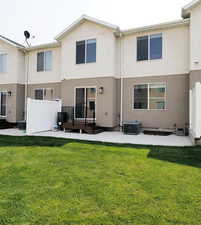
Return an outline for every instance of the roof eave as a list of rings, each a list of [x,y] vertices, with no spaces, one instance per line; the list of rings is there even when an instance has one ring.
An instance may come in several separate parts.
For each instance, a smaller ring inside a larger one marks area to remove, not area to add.
[[[124,35],[134,34],[136,33],[150,31],[160,29],[164,29],[171,28],[184,25],[188,25],[189,23],[189,19],[185,19],[183,20],[179,20],[166,23],[157,24],[143,27],[135,28],[133,29],[123,30],[120,32]]]
[[[22,45],[17,43],[18,42],[15,42],[1,35],[0,36],[0,40],[1,40],[6,43],[10,45],[19,49],[23,49],[26,47]]]
[[[201,3],[201,0],[194,0],[192,1],[188,4],[182,8],[182,18],[186,19],[184,18],[190,18],[190,16],[191,10]]]
[[[78,20],[77,20],[69,26],[55,37],[55,40],[59,41],[68,33],[72,31],[72,30],[86,21],[89,21],[106,27],[110,29],[117,30],[119,29],[119,27],[115,25],[99,20],[88,16],[86,15],[81,16]]]
[[[31,51],[43,49],[52,48],[60,47],[60,43],[58,42],[53,42],[51,43],[43,44],[27,47],[29,48],[26,48],[27,51]]]

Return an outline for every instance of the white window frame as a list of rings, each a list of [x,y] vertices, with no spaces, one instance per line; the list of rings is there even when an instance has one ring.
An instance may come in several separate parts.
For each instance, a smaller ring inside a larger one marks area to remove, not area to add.
[[[83,65],[87,64],[96,63],[97,61],[97,39],[95,38],[88,38],[90,39],[85,39],[77,40],[75,46],[76,46],[75,49],[75,64],[78,65],[82,65],[85,64]],[[87,41],[90,40],[95,40],[96,42],[96,61],[94,62],[87,62]],[[76,63],[76,59],[77,55],[76,54],[77,42],[81,42],[79,41],[84,41],[85,43],[85,58],[84,63],[77,63],[79,64]]]
[[[133,85],[132,92],[132,110],[137,111],[135,110],[140,111],[166,111],[167,109],[167,83],[165,82],[152,82],[148,83],[136,83]],[[165,90],[164,101],[165,105],[164,109],[150,109],[149,103],[150,97],[149,90],[150,85],[155,85],[153,84],[163,85],[165,86]],[[134,103],[135,98],[135,94],[134,89],[136,85],[148,85],[148,93],[147,98],[148,102],[147,109],[138,109],[134,108],[134,105],[135,101]]]
[[[163,33],[155,33],[147,35],[139,36],[136,38],[136,61],[139,62],[149,61],[158,60],[162,60],[163,58],[164,47],[163,46]],[[151,59],[150,54],[151,53],[150,49],[151,43],[150,45],[151,37],[153,35],[158,35],[161,34],[162,38],[162,54],[161,58],[157,59]],[[138,48],[137,50],[138,46],[138,38],[141,37],[145,37],[143,36],[148,36],[148,59],[146,60],[137,60],[138,56],[137,58],[137,54]]]
[[[0,91],[0,95],[3,93],[7,94],[6,95],[6,110],[5,115],[1,115],[0,113],[0,118],[6,118],[7,116],[7,100],[8,94],[7,93],[9,92],[5,91]],[[1,107],[1,95],[0,97],[0,109]]]
[[[44,69],[40,71],[36,71],[39,72],[49,72],[53,70],[53,51],[51,50],[47,50],[45,51],[41,51],[37,52],[36,57],[38,57],[38,53],[43,53],[44,61]],[[46,69],[46,59],[45,55],[47,52],[51,52],[52,56],[51,63],[51,69],[49,70]],[[36,68],[37,70],[37,67]]]
[[[85,120],[85,118],[80,118],[76,118],[75,108],[76,104],[76,89],[83,88],[86,90],[87,88],[94,88],[96,89],[95,100],[95,119],[96,121],[97,111],[97,87],[95,86],[76,86],[74,89],[74,119],[83,120]],[[93,120],[93,118],[86,118],[88,120]],[[86,98],[86,91],[85,92],[85,100]],[[88,98],[91,99],[93,98]],[[85,103],[86,105],[86,102]]]

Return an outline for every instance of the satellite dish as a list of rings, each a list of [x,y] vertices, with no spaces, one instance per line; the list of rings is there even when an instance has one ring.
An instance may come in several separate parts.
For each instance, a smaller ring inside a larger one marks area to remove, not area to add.
[[[30,33],[28,31],[24,31],[24,35],[26,39],[29,39],[30,37]]]

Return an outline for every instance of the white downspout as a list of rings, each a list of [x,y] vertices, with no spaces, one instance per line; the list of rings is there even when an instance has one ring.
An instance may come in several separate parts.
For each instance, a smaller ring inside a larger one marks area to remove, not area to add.
[[[123,80],[123,73],[122,69],[123,65],[121,64],[123,64],[122,55],[122,42],[121,44],[122,40],[122,33],[120,33],[120,77],[121,81],[120,83],[121,87],[120,96],[121,94],[120,101],[120,127],[122,131],[123,121],[123,83],[124,85]]]
[[[123,77],[121,77],[121,103],[120,116],[120,123],[121,129],[122,131],[123,121]]]
[[[27,52],[26,68],[26,74],[25,78],[26,76],[25,80],[26,78],[25,83],[25,112],[24,119],[26,122],[27,116],[27,104],[28,90],[28,86],[29,72],[29,52]]]

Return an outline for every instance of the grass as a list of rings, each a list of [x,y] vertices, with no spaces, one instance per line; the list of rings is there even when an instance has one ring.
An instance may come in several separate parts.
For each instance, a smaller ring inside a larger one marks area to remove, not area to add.
[[[188,147],[184,148],[118,145],[84,142],[60,139],[39,137],[16,137],[0,136],[0,225],[125,225],[129,224],[138,225],[170,225],[174,224],[191,225],[201,225],[201,147]]]

